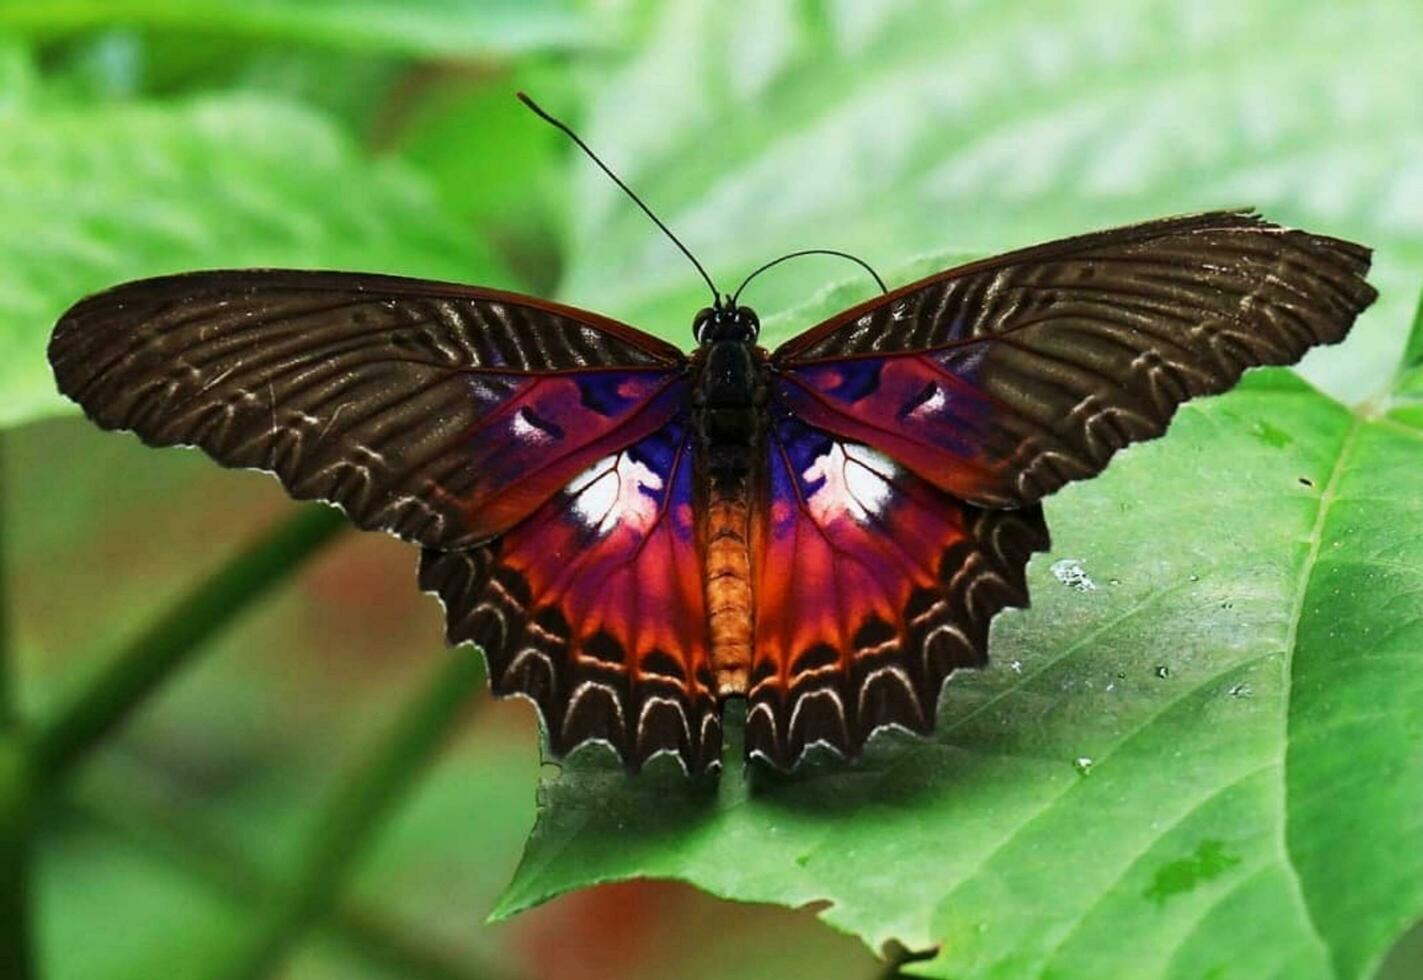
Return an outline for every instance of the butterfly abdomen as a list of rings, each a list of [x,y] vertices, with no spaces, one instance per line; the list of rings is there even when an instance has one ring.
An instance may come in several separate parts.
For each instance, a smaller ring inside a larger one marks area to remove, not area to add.
[[[744,483],[738,491],[714,484],[711,489],[705,524],[705,581],[710,638],[710,659],[718,697],[746,693],[753,631],[753,608],[749,540],[750,504]]]

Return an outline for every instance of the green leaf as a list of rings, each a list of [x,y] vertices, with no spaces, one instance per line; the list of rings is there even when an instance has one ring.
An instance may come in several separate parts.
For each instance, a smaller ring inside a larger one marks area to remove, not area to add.
[[[1170,213],[1253,204],[1278,221],[1357,239],[1380,249],[1374,279],[1385,294],[1343,350],[1308,359],[1304,374],[1351,403],[1378,391],[1392,376],[1423,259],[1423,60],[1416,57],[1423,7],[1408,0],[1303,5],[1282,0],[1243,0],[977,3],[923,0],[871,3],[690,0],[663,6],[643,48],[608,79],[581,122],[582,133],[691,247],[727,289],[759,262],[796,248],[847,248],[878,266],[895,267],[914,255],[942,249],[983,255],[1049,238]],[[686,262],[599,173],[579,159],[565,297],[684,341],[706,291]],[[758,281],[747,297],[765,315],[793,306],[850,270],[821,257],[786,264]]]
[[[1420,300],[1407,345],[1402,365],[1390,403],[1391,414],[1395,419],[1423,430],[1423,299]]]
[[[198,4],[179,0],[53,0],[40,5],[22,0],[0,1],[0,30],[46,38],[97,28],[137,27],[330,46],[431,57],[483,55],[580,44],[589,39],[587,25],[570,0],[481,0],[477,3],[448,0],[215,0]]]
[[[758,4],[755,13],[703,1],[664,8],[646,48],[614,75],[582,122],[584,134],[712,268],[724,289],[765,258],[810,245],[850,249],[906,279],[937,263],[1158,214],[1254,204],[1276,219],[1374,244],[1382,300],[1345,345],[1313,354],[1303,373],[1350,402],[1390,388],[1392,415],[1350,409],[1284,371],[1253,373],[1236,393],[1187,406],[1164,440],[1128,450],[1101,479],[1069,487],[1046,504],[1057,547],[1030,566],[1035,607],[998,618],[990,668],[950,683],[933,742],[884,737],[854,766],[823,761],[791,777],[743,769],[734,743],[718,784],[689,784],[676,772],[626,777],[590,751],[545,780],[539,823],[495,916],[507,916],[576,886],[640,876],[679,878],[728,899],[827,905],[821,917],[878,949],[892,939],[939,955],[907,970],[933,976],[1365,976],[1423,909],[1423,769],[1423,469],[1417,357],[1394,387],[1423,255],[1423,188],[1414,147],[1423,135],[1423,65],[1410,53],[1423,13],[1410,3],[1304,6],[1280,2],[937,4]],[[706,292],[684,261],[594,170],[579,176],[564,296],[680,339]],[[773,342],[874,291],[819,258],[779,267],[748,292]],[[1095,587],[1081,592],[1066,571],[1081,567]]]
[[[13,39],[0,37],[0,114],[14,111],[25,103],[34,88],[35,80],[34,65],[29,52],[25,47]]]
[[[1056,548],[1030,566],[1034,606],[996,621],[989,669],[956,676],[944,694],[938,735],[931,742],[881,736],[860,764],[821,763],[790,777],[743,769],[733,744],[720,783],[710,788],[667,773],[627,777],[588,753],[545,782],[539,823],[497,915],[508,915],[573,887],[635,876],[678,878],[728,898],[789,904],[829,901],[823,919],[878,948],[891,939],[941,954],[911,969],[933,977],[1366,976],[1423,904],[1423,654],[1423,429],[1357,415],[1283,371],[1256,373],[1238,392],[1184,407],[1166,439],[1129,449],[1097,480],[1073,485],[1047,501]]]
[[[125,29],[98,30],[44,48],[46,92],[53,98],[62,98],[76,105],[150,99],[161,100],[225,92],[300,104],[358,135],[368,144],[379,143],[377,131],[384,119],[408,97],[400,82],[412,73],[411,60],[403,55],[346,48],[321,48],[223,35],[186,35]]]
[[[507,73],[493,79],[451,74],[435,81],[417,105],[401,119],[392,147],[431,179],[444,202],[472,225],[486,230],[539,294],[551,294],[556,287],[559,260],[557,234],[566,206],[566,139],[560,132],[544,124],[512,96],[521,89],[536,94],[541,103],[560,113],[577,100],[573,88],[573,61],[527,58]]]
[[[144,276],[216,266],[279,266],[344,268],[513,285],[488,248],[440,211],[427,185],[398,163],[367,161],[323,119],[284,102],[246,97],[224,97],[162,106],[131,105],[0,112],[0,265],[5,279],[0,304],[0,426],[74,409],[56,393],[43,351],[57,315],[81,296],[114,283]]]

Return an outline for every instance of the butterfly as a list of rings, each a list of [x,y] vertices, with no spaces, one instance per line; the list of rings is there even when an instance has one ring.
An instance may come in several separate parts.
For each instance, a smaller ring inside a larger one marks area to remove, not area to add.
[[[720,765],[724,701],[746,698],[745,752],[787,770],[819,743],[853,758],[885,726],[931,734],[946,678],[986,663],[990,621],[1002,608],[1027,606],[1026,562],[1050,543],[1040,501],[1068,482],[1097,475],[1120,448],[1161,435],[1182,401],[1228,390],[1250,366],[1292,364],[1314,345],[1338,342],[1376,295],[1365,279],[1371,252],[1360,245],[1275,225],[1250,212],[1217,212],[1159,220],[1035,246],[933,274],[839,313],[769,351],[758,345],[758,315],[721,293],[693,318],[693,353],[588,310],[495,289],[378,275],[266,270],[198,272],[128,283],[82,300],[59,319],[48,351],[58,385],[101,428],[132,431],[152,446],[198,445],[222,465],[270,470],[293,497],[337,504],[359,528],[386,531],[420,546],[419,583],[444,603],[447,640],[482,648],[495,694],[533,700],[555,757],[593,740],[611,746],[631,769],[669,753],[693,773]]]

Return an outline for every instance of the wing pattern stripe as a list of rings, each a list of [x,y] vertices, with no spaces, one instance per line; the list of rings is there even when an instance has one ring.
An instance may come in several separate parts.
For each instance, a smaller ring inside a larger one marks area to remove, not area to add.
[[[945,491],[981,507],[1010,508],[1032,504],[1070,480],[1096,475],[1122,446],[1161,435],[1182,400],[1231,388],[1248,367],[1294,363],[1313,345],[1338,342],[1377,294],[1365,280],[1370,250],[1341,240],[1281,228],[1249,213],[1214,213],[1155,222],[1042,245],[941,273],[861,305],[787,342],[771,356],[781,396],[816,427],[879,447]],[[952,392],[907,420],[898,416],[904,383],[937,376]],[[853,373],[857,384],[837,395],[833,388]]]
[[[151,445],[197,444],[224,465],[270,470],[295,497],[337,503],[363,528],[382,529],[429,547],[462,547],[486,539],[529,513],[595,457],[635,441],[663,423],[677,407],[662,395],[686,361],[672,346],[592,313],[492,290],[378,276],[255,270],[188,274],[127,284],[83,300],[61,318],[50,341],[50,358],[59,385],[101,427],[132,430]],[[566,419],[541,432],[523,433],[506,419],[501,429],[488,424],[500,401],[518,396]],[[607,412],[588,408],[584,384],[609,390]],[[515,463],[538,475],[513,485]]]

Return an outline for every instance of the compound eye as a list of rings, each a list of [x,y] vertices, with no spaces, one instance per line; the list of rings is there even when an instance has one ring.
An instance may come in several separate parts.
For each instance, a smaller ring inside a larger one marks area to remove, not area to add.
[[[737,312],[738,316],[748,327],[754,337],[758,335],[760,326],[759,319],[753,310],[744,306],[738,308]]]
[[[702,308],[694,318],[693,328],[694,338],[699,342],[702,340],[704,331],[714,316],[714,311],[710,308]]]

